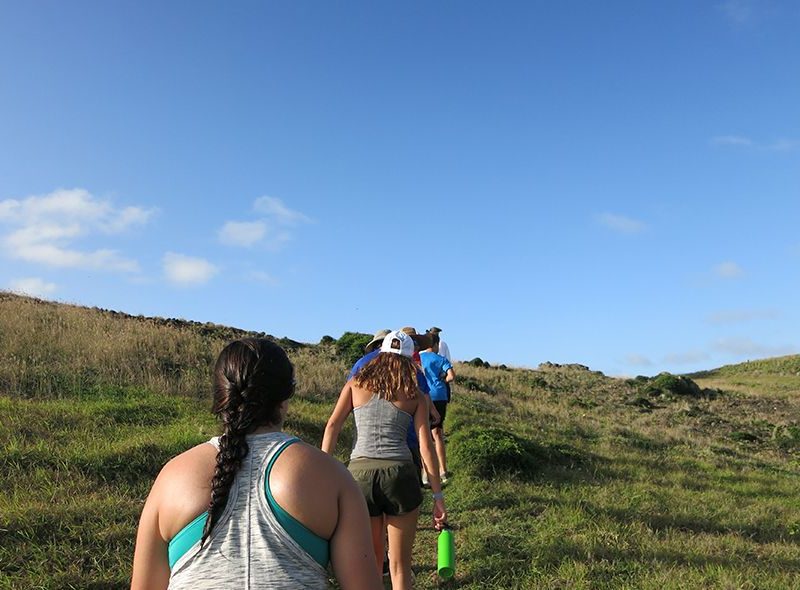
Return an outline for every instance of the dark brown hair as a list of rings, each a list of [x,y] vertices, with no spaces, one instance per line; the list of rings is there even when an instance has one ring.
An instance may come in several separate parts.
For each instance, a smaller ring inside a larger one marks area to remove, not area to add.
[[[294,393],[294,369],[283,349],[267,339],[242,339],[230,343],[220,353],[214,369],[214,386],[212,412],[221,420],[223,432],[219,439],[219,447],[214,474],[211,484],[211,498],[201,543],[204,544],[225,506],[232,483],[242,461],[249,451],[245,436],[261,426],[279,424],[281,419],[279,405]]]
[[[393,401],[400,399],[416,399],[418,390],[417,373],[416,366],[411,358],[395,353],[381,352],[358,372],[354,379],[355,385],[378,394],[381,398]]]

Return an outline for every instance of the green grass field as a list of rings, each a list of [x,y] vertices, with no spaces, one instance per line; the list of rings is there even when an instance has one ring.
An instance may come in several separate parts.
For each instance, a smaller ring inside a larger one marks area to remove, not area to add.
[[[721,368],[692,376],[700,387],[690,392],[655,387],[668,381],[612,379],[579,367],[544,367],[533,370],[456,366],[459,378],[448,415],[450,466],[455,475],[445,490],[457,545],[457,576],[443,583],[435,575],[435,534],[430,527],[430,504],[426,503],[414,552],[417,588],[530,589],[787,589],[800,587],[800,357],[786,357]],[[209,362],[231,333],[184,324],[173,325],[68,306],[58,306],[5,295],[0,302],[0,588],[127,588],[137,519],[151,482],[166,459],[216,434],[207,399]],[[300,380],[286,429],[317,445],[343,379],[346,364],[330,346],[291,347]],[[353,433],[348,428],[338,446],[343,459]]]

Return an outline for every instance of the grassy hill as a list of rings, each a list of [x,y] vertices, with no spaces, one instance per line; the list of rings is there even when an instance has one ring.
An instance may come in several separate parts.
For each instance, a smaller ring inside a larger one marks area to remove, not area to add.
[[[434,575],[435,541],[426,504],[415,549],[417,588],[724,589],[800,588],[800,356],[745,363],[684,377],[663,375],[654,378],[614,379],[580,366],[541,365],[536,371],[460,364],[448,421],[450,463],[455,475],[446,492],[456,536],[458,560],[456,580],[441,584]],[[137,518],[153,477],[169,457],[217,433],[208,409],[210,365],[226,340],[246,333],[235,329],[180,320],[162,320],[52,303],[0,293],[0,554],[0,588],[127,588]],[[343,349],[331,340],[311,346],[283,339],[298,370],[298,393],[292,402],[287,429],[317,445],[348,366]],[[352,435],[348,430],[339,446],[343,459]]]

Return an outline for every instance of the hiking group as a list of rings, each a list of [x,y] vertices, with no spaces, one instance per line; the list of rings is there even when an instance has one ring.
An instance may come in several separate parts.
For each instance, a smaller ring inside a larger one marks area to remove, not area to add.
[[[240,339],[223,348],[214,367],[212,411],[221,421],[222,434],[171,459],[160,472],[143,507],[135,548],[131,588],[182,588],[329,588],[329,566],[341,589],[382,589],[381,573],[387,560],[393,590],[412,588],[412,552],[424,487],[432,489],[434,529],[441,530],[448,523],[442,487],[448,480],[443,424],[455,375],[446,345],[440,340],[438,327],[421,334],[409,327],[394,331],[380,330],[366,346],[365,355],[354,364],[325,427],[321,451],[282,431],[289,400],[295,391],[294,369],[284,350],[267,339]],[[332,457],[344,423],[352,412],[357,433],[347,468]]]

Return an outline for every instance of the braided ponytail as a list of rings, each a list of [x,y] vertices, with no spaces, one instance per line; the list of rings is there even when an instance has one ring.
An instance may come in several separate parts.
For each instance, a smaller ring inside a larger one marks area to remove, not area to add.
[[[249,451],[245,436],[262,425],[280,425],[280,404],[291,396],[294,390],[293,368],[284,351],[277,345],[265,339],[244,339],[230,343],[221,353],[214,368],[214,399],[212,411],[222,422],[223,432],[219,439],[219,446],[214,473],[211,483],[211,497],[201,543],[203,545],[223,512],[233,482],[243,460]]]

